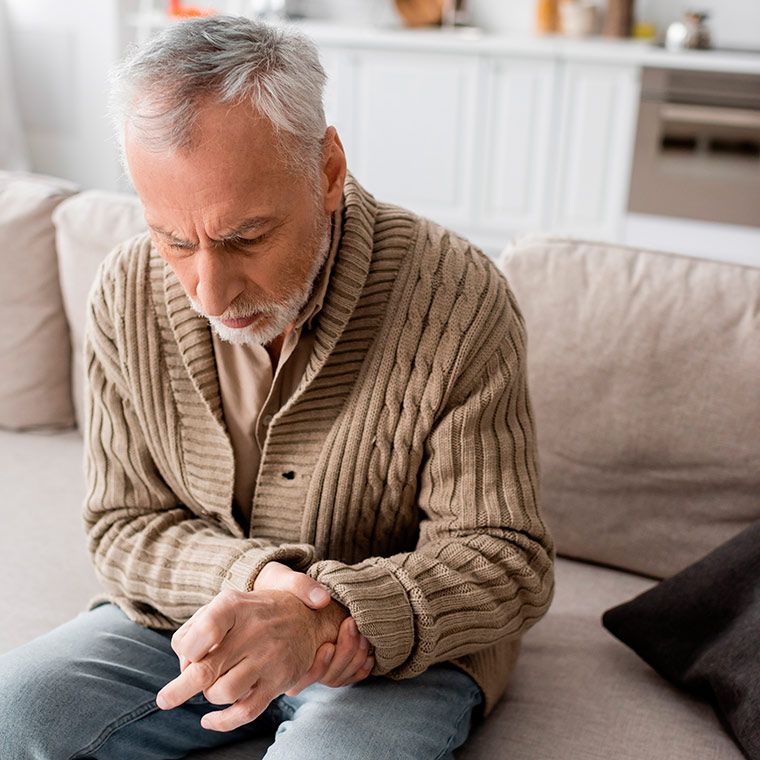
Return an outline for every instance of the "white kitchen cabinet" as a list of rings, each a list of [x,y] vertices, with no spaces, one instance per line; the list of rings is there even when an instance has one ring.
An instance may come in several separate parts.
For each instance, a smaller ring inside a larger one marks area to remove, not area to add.
[[[473,183],[478,105],[478,62],[476,57],[375,51],[345,51],[328,64],[345,85],[330,105],[332,95],[328,89],[328,109],[334,109],[336,125],[343,136],[350,168],[361,182],[380,199],[406,206],[417,212],[456,227],[467,225],[473,217]],[[350,62],[350,71],[346,71],[345,64]]]
[[[316,37],[329,80],[325,102],[329,121],[335,124],[344,140],[350,168],[377,198],[409,207],[464,234],[494,255],[515,235],[539,231],[619,241],[623,233],[638,97],[639,66],[628,63],[566,61],[554,55],[443,52],[437,49],[408,51],[393,44],[354,45],[345,37],[322,40]]]
[[[679,56],[638,41],[486,34],[475,30],[410,29],[307,22],[298,26],[317,43],[328,75],[325,103],[329,122],[338,126],[353,172],[378,198],[406,205],[462,232],[493,255],[515,234],[539,230],[619,241],[624,239],[624,219],[636,117],[639,73],[644,66],[760,74],[760,59],[749,54],[694,51]],[[53,0],[8,0],[12,54],[27,144],[34,170],[64,176],[86,185],[120,190],[125,186],[105,112],[107,68],[124,50],[126,41],[145,39],[169,23],[162,0],[73,0],[65,5]],[[216,7],[240,11],[243,0],[208,0]]]
[[[629,65],[601,65],[597,63],[565,62],[560,65],[560,108],[557,163],[554,181],[551,216],[548,227],[551,232],[619,242],[623,233],[639,94],[640,68]]]
[[[477,215],[473,224],[483,235],[488,234],[496,241],[510,235],[547,228],[549,221],[546,200],[551,186],[552,156],[556,148],[554,124],[556,77],[556,63],[551,60],[493,57],[485,62],[483,73],[485,96],[482,120],[483,132],[478,147],[476,192],[477,196]]]

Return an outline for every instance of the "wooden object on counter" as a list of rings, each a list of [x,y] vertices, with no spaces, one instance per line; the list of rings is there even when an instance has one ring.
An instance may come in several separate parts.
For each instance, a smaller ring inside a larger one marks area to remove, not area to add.
[[[445,4],[445,0],[395,0],[396,8],[406,24],[413,27],[436,25],[441,23],[444,8]]]
[[[607,0],[607,7],[603,31],[604,35],[608,37],[631,37],[633,21],[633,4],[634,0]]]
[[[536,7],[536,33],[541,34],[549,34],[557,32],[559,24],[558,19],[558,0],[538,0]]]

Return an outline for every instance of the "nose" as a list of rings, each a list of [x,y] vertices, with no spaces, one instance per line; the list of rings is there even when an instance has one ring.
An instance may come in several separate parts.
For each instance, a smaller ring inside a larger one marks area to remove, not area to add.
[[[196,298],[207,315],[217,317],[223,314],[238,295],[244,291],[244,281],[234,262],[233,257],[222,250],[204,247],[197,252],[198,269],[197,274]]]

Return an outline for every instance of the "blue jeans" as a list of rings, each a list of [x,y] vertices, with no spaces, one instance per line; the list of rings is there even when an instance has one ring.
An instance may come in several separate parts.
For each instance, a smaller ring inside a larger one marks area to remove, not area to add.
[[[73,760],[86,757],[107,760],[165,760],[183,757],[194,749],[217,747],[277,729],[265,760],[403,760],[449,760],[468,735],[473,709],[481,702],[481,692],[471,677],[451,665],[438,664],[416,678],[398,681],[375,676],[336,690],[315,683],[296,697],[279,696],[257,720],[230,733],[207,731],[200,726],[201,715],[218,708],[199,694],[184,705],[164,713],[156,708],[155,693],[179,673],[177,658],[170,647],[170,634],[135,625],[114,605],[103,605],[0,657],[0,758],[11,760]]]

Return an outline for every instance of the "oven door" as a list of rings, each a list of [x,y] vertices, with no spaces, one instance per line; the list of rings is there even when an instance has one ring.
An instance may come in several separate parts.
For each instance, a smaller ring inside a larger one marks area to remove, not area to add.
[[[629,200],[629,212],[760,227],[760,111],[744,108],[644,100],[640,105]]]

